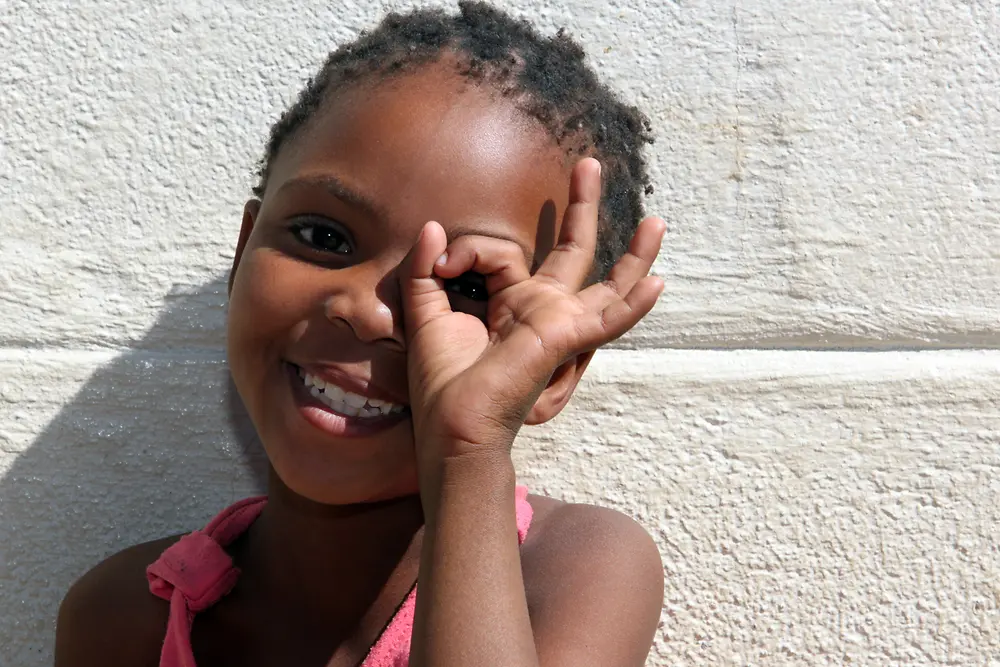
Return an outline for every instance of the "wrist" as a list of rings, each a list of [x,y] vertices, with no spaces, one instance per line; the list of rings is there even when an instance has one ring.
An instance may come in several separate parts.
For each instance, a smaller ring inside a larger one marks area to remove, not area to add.
[[[510,460],[510,454],[517,432],[484,418],[477,429],[460,429],[453,425],[436,422],[415,425],[414,436],[418,467],[422,470],[435,471],[442,467],[459,469],[485,467],[493,465],[501,465]]]
[[[508,500],[512,502],[516,481],[514,466],[509,450],[484,449],[455,456],[441,457],[431,461],[422,462],[419,469],[419,487],[426,518],[430,520],[442,504],[458,503],[463,504],[475,504],[496,502],[505,504]]]

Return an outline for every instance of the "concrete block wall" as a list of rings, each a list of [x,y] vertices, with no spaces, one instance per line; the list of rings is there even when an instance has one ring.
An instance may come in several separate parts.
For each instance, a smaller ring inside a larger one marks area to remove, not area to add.
[[[645,325],[598,357],[571,407],[551,425],[526,431],[516,449],[523,481],[553,496],[614,506],[642,520],[660,544],[666,573],[665,608],[649,665],[949,665],[1000,666],[1000,10],[995,1],[807,0],[655,1],[519,0],[509,5],[549,30],[570,27],[610,82],[650,113],[659,138],[652,155],[657,190],[649,203],[671,226],[657,270],[667,281],[666,295]],[[268,126],[330,49],[402,2],[142,2],[6,0],[0,11],[0,666],[51,665],[54,613],[69,583],[103,556],[135,542],[198,526],[222,505],[260,488],[261,457],[227,381],[223,347],[224,283],[244,201]]]

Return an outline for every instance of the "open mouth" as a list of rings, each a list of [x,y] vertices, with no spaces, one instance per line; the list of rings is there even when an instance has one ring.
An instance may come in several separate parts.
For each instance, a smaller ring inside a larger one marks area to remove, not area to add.
[[[357,394],[306,372],[303,368],[288,362],[289,374],[299,405],[311,422],[325,430],[338,435],[346,435],[355,429],[349,427],[353,424],[365,431],[370,427],[387,426],[400,420],[408,413],[406,406]]]
[[[399,413],[404,410],[405,406],[362,396],[344,389],[338,386],[306,373],[303,369],[296,367],[297,374],[311,395],[328,407],[337,412],[346,416],[369,418],[377,418]]]

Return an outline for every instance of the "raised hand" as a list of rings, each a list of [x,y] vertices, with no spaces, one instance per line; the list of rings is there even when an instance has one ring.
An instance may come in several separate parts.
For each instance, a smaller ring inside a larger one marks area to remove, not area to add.
[[[535,274],[531,276],[519,247],[513,243],[483,236],[463,236],[448,246],[444,229],[435,222],[426,223],[401,275],[408,358],[410,398],[418,460],[423,465],[443,458],[508,450],[526,416],[557,368],[572,357],[589,352],[624,334],[651,310],[664,285],[659,278],[648,275],[666,228],[660,219],[648,218],[639,225],[628,250],[602,282],[585,286],[595,255],[601,186],[599,162],[588,157],[576,164],[571,176],[569,205],[564,216],[557,243]],[[452,310],[443,282],[467,272],[482,273],[489,296],[485,320]]]

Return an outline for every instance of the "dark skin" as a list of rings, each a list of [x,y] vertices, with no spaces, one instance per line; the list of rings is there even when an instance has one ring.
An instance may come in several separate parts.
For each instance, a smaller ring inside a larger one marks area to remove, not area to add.
[[[644,664],[662,605],[662,570],[656,546],[642,528],[616,511],[529,496],[535,515],[523,547],[513,537],[514,478],[509,449],[521,423],[544,423],[565,407],[595,348],[626,331],[651,308],[663,284],[646,276],[663,236],[663,222],[647,219],[608,282],[587,287],[601,181],[595,160],[573,164],[547,134],[492,91],[469,84],[445,60],[388,82],[342,91],[281,152],[273,166],[265,198],[247,203],[232,275],[228,350],[232,374],[271,461],[269,503],[258,521],[228,550],[243,573],[234,591],[195,620],[192,643],[199,665],[358,665],[419,576],[420,584],[410,663],[413,667],[479,664],[626,667]],[[59,611],[56,666],[157,665],[168,605],[149,593],[144,572],[175,537],[127,549],[99,565],[74,585]],[[358,390],[408,407],[397,420],[377,429],[340,433],[344,420],[304,419],[289,377],[289,364],[321,369]]]

